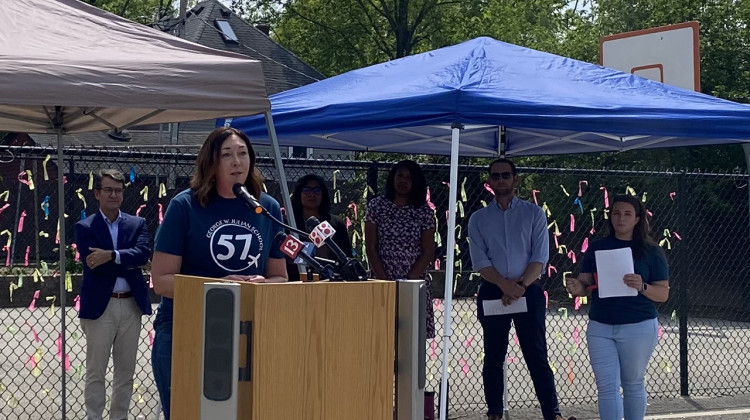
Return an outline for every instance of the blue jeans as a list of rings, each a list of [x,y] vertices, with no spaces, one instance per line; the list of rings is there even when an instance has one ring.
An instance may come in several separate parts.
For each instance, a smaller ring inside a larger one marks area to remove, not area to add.
[[[637,323],[617,325],[609,325],[590,320],[587,331],[587,340],[590,359],[597,386],[599,415],[602,420],[626,420],[642,420],[646,412],[647,398],[644,379],[647,366],[658,340],[658,320],[655,318]],[[619,392],[622,387],[622,398]]]
[[[172,323],[163,323],[155,326],[155,335],[152,353],[152,368],[164,415],[165,420],[170,420],[171,378],[172,333]]]

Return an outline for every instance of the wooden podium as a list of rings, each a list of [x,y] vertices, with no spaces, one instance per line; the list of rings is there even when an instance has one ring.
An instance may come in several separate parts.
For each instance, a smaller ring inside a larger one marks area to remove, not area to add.
[[[348,420],[360,418],[384,420],[393,418],[395,319],[395,282],[371,280],[363,282],[270,283],[266,284],[241,283],[240,320],[252,322],[252,338],[248,341],[241,335],[239,346],[240,367],[246,367],[246,343],[251,340],[251,381],[238,383],[238,418],[245,420]],[[201,377],[203,300],[203,284],[217,279],[177,275],[175,279],[172,367],[171,418],[182,420],[200,420]]]

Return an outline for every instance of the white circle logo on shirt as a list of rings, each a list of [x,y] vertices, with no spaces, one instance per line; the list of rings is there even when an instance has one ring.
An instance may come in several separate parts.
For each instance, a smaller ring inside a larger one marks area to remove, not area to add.
[[[206,235],[210,241],[210,253],[215,264],[229,272],[240,272],[252,267],[258,268],[260,258],[264,246],[262,236],[256,227],[244,221],[233,219],[225,219],[217,222],[209,229]]]

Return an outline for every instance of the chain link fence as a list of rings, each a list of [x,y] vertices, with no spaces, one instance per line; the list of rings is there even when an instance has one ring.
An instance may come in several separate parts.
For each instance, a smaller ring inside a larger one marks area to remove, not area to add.
[[[671,269],[671,297],[660,309],[660,339],[647,373],[647,389],[651,398],[728,395],[750,393],[750,286],[748,175],[546,168],[521,168],[520,197],[535,201],[547,211],[551,245],[548,271],[541,281],[549,297],[547,328],[550,362],[556,378],[561,405],[595,403],[596,391],[584,337],[589,303],[570,300],[561,282],[565,272],[577,270],[587,243],[605,233],[608,202],[615,194],[628,193],[642,198],[652,215],[654,237],[666,252]],[[80,266],[73,246],[69,250],[67,293],[67,355],[60,351],[61,324],[57,256],[57,167],[53,149],[21,147],[0,147],[0,246],[5,265],[0,264],[3,354],[0,384],[0,411],[3,417],[39,419],[61,412],[61,375],[65,370],[68,419],[83,418],[83,388],[85,381],[85,339],[77,319],[77,298],[80,288]],[[153,237],[171,197],[188,186],[196,155],[188,153],[114,151],[102,149],[67,149],[65,162],[66,244],[73,243],[72,224],[98,209],[92,190],[92,172],[107,167],[121,170],[129,181],[121,210],[144,217]],[[482,331],[476,318],[475,295],[480,278],[472,272],[466,234],[469,215],[493,200],[485,186],[486,166],[460,166],[459,172],[453,319],[449,373],[449,411],[453,413],[485,411],[481,376],[482,356]],[[334,202],[331,210],[346,220],[356,257],[365,260],[363,218],[368,198],[382,191],[391,162],[287,159],[284,164],[291,191],[295,179],[312,172],[328,180]],[[425,171],[438,222],[436,260],[431,268],[437,335],[442,335],[443,295],[449,193],[447,164],[424,164]],[[152,317],[144,317],[130,417],[156,419],[158,397],[150,366],[150,350],[153,338]],[[510,408],[535,406],[537,400],[513,330],[507,358]],[[427,342],[428,390],[438,391],[441,370],[442,344],[440,337]],[[264,157],[258,160],[270,196],[282,198],[272,158]]]

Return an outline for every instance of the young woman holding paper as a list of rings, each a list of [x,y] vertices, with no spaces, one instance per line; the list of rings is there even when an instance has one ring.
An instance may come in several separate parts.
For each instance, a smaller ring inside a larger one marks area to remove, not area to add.
[[[592,296],[587,337],[590,360],[597,384],[599,413],[602,420],[641,420],[645,417],[647,398],[644,379],[647,366],[658,340],[658,316],[655,303],[665,302],[669,296],[668,266],[663,252],[650,236],[646,210],[639,198],[628,195],[619,195],[614,199],[609,220],[610,235],[592,243],[585,254],[579,276],[566,278],[566,288],[572,296],[586,296],[591,290]],[[624,275],[623,282],[629,287],[638,291],[637,295],[600,298],[597,289],[596,251],[631,248],[633,257],[634,273]]]

